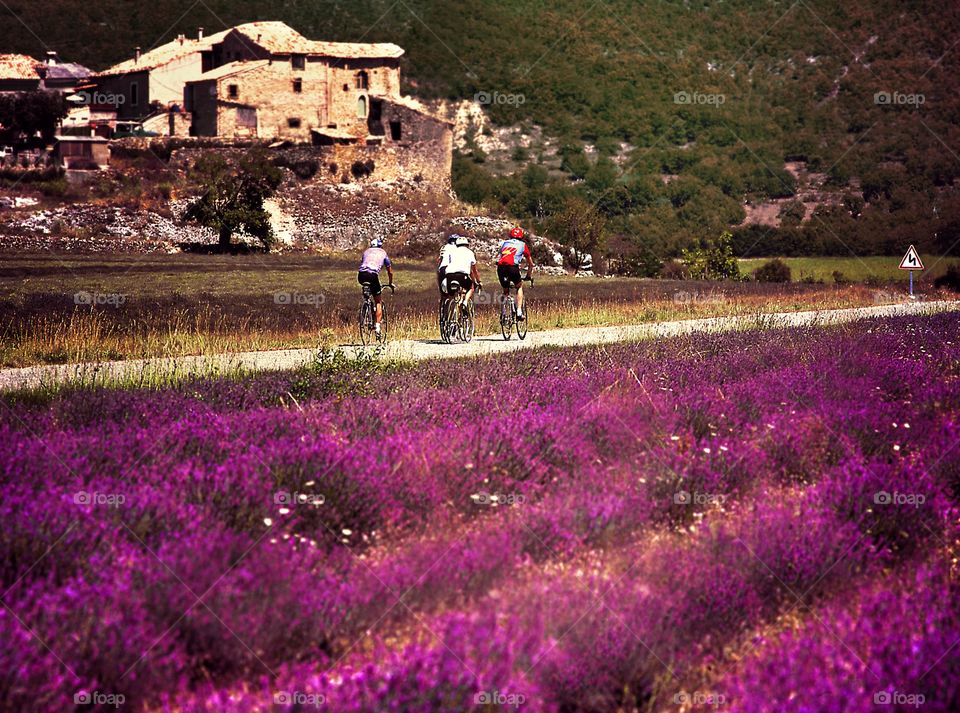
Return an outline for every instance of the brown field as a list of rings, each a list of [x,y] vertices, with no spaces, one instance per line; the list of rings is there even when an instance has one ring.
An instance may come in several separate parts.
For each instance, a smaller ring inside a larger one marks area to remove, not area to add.
[[[6,255],[0,262],[0,364],[7,367],[47,363],[218,353],[228,351],[324,346],[355,343],[359,292],[355,279],[356,257],[301,255],[38,255]],[[902,286],[882,288],[858,285],[718,283],[618,278],[609,279],[540,276],[529,295],[533,318],[531,330],[584,326],[602,326],[674,319],[891,303],[904,298]],[[397,294],[385,296],[391,317],[391,338],[435,338],[437,299],[433,268],[426,262],[399,261],[396,269]],[[479,333],[497,331],[496,282],[493,266],[482,267],[486,291],[479,297]]]

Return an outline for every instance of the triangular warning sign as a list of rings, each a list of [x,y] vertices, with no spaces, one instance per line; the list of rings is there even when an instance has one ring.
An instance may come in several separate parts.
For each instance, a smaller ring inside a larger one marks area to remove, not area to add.
[[[924,267],[917,251],[913,245],[911,245],[899,265],[899,269],[906,270],[924,270]]]

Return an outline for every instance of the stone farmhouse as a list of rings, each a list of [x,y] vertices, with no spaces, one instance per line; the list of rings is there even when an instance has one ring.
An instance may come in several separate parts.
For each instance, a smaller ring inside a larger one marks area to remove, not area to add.
[[[194,40],[184,36],[101,72],[96,78],[99,96],[115,97],[118,120],[142,120],[145,127],[160,134],[240,140],[272,140],[336,148],[336,159],[328,165],[351,165],[359,161],[381,167],[379,177],[408,174],[448,184],[452,159],[452,123],[432,114],[413,100],[401,96],[400,65],[403,49],[394,44],[345,43],[309,40],[282,22],[252,22],[205,37],[202,30]],[[364,152],[346,155],[345,147],[366,148]]]

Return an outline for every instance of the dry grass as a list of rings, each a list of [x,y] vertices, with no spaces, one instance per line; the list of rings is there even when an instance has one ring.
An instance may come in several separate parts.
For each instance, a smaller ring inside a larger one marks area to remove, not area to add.
[[[4,366],[219,353],[355,343],[358,295],[354,258],[311,256],[46,256],[10,256],[0,268],[0,362]],[[859,306],[897,301],[899,292],[861,286],[732,284],[622,279],[580,279],[569,277],[541,277],[528,293],[533,316],[532,329],[603,326],[689,318]],[[392,338],[435,339],[437,299],[432,267],[427,263],[401,261],[397,266],[398,294],[385,297],[390,310]],[[495,292],[485,292],[478,307],[479,333],[498,331]],[[79,291],[113,301],[97,306],[74,303]],[[488,288],[496,285],[492,267],[481,270]]]

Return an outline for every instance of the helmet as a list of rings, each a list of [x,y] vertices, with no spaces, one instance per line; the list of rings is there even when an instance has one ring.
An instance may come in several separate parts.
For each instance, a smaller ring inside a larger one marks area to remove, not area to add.
[[[457,236],[456,242],[456,246],[460,247],[464,247],[469,245],[469,239],[465,236]]]
[[[523,229],[518,226],[513,228],[510,232],[511,238],[519,239],[523,239],[525,236]]]
[[[375,248],[381,248],[383,245],[383,240],[380,238],[375,238],[370,241],[370,247]]]
[[[453,244],[457,241],[460,236],[458,234],[455,233],[451,234],[447,237],[447,243],[449,244]]]

